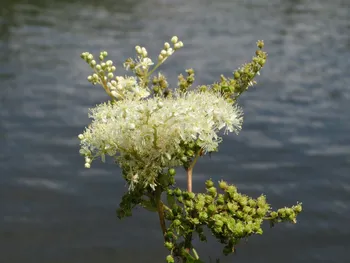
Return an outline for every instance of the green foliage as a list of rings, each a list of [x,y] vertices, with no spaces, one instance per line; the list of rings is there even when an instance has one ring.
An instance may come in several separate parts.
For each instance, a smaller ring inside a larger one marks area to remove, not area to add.
[[[219,182],[220,189],[216,188],[212,180],[207,180],[205,184],[208,192],[195,194],[177,188],[167,191],[168,196],[172,196],[176,201],[170,204],[165,213],[165,219],[170,221],[169,227],[166,232],[165,239],[165,246],[170,250],[172,254],[181,257],[190,253],[185,248],[192,248],[192,245],[182,241],[186,240],[190,236],[197,235],[201,241],[206,241],[207,239],[202,228],[207,227],[220,243],[224,244],[223,254],[227,255],[235,251],[235,246],[239,243],[241,239],[245,239],[254,234],[263,234],[262,225],[265,219],[275,223],[286,221],[295,223],[297,215],[301,212],[301,204],[288,208],[283,208],[273,212],[263,195],[255,199],[238,192],[236,187],[224,181]]]

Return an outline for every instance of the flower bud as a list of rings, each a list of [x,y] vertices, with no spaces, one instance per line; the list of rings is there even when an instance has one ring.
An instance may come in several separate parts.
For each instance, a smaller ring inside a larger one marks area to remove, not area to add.
[[[189,192],[188,195],[189,199],[194,199],[195,198],[195,194],[193,192]]]
[[[262,49],[264,46],[264,41],[260,40],[257,42],[257,44],[258,48]]]
[[[173,222],[174,225],[176,226],[180,226],[181,225],[181,221],[179,219],[175,219]]]
[[[106,64],[109,68],[110,67],[113,65],[113,61],[109,60],[106,62]]]
[[[174,52],[175,51],[171,48],[167,49],[167,55],[169,56],[173,54]]]
[[[174,168],[170,168],[168,171],[169,175],[174,176],[176,174],[176,170]]]
[[[208,207],[208,212],[210,213],[214,213],[216,210],[216,206],[214,204],[210,204]]]
[[[93,59],[90,63],[90,66],[94,67],[96,65],[96,61],[94,60]]]
[[[302,206],[303,205],[299,204],[295,206],[294,205],[293,209],[295,213],[300,213],[302,210]]]
[[[114,77],[114,74],[110,72],[109,74],[108,72],[108,78],[110,78],[110,79]]]
[[[205,221],[208,217],[207,213],[205,212],[200,212],[199,215],[199,219],[203,221]]]
[[[85,168],[89,168],[88,169],[91,167],[90,163],[85,163]]]
[[[135,49],[138,54],[142,54],[142,50],[140,46],[135,46]]]
[[[143,47],[142,46],[141,52],[142,50],[142,55],[145,57],[147,57],[148,53],[146,49]]]
[[[220,181],[219,182],[219,186],[222,190],[226,190],[228,186],[227,182],[226,182],[222,180]]]
[[[215,197],[217,193],[217,189],[215,187],[211,187],[207,189],[207,190],[210,195]]]
[[[173,36],[171,39],[171,41],[174,45],[175,44],[178,42],[178,37],[177,36]]]
[[[181,196],[182,192],[181,189],[177,188],[174,190],[174,194],[178,197]]]
[[[205,184],[207,189],[214,186],[214,184],[212,180],[210,179],[206,181]]]
[[[165,242],[164,244],[167,249],[171,250],[173,247],[174,246],[173,243],[169,242]]]
[[[84,139],[84,135],[83,134],[79,134],[78,137],[80,140]]]
[[[174,263],[175,262],[173,256],[169,255],[166,257],[166,259],[167,263]]]
[[[167,42],[165,42],[164,45],[164,49],[166,50],[170,48],[170,44]]]

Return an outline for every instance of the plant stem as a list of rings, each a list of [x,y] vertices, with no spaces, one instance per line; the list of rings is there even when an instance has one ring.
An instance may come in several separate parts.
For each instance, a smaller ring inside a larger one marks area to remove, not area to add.
[[[187,171],[187,184],[188,192],[192,192],[192,179],[193,169],[197,161],[200,156],[200,154],[201,150],[199,150],[191,164],[186,171]]]
[[[192,176],[193,168],[191,167],[187,169],[187,184],[188,192],[192,192]]]
[[[157,188],[156,186],[155,197],[156,205],[159,218],[160,224],[162,230],[163,236],[165,235],[166,231],[166,227],[164,215],[164,205],[161,199],[162,190],[160,186],[158,186]]]

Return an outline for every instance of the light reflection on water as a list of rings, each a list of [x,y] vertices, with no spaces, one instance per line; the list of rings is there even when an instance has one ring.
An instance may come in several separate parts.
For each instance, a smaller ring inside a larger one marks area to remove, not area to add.
[[[303,200],[305,211],[300,217],[298,225],[281,225],[259,237],[254,237],[246,244],[239,246],[238,254],[222,261],[271,262],[347,262],[346,250],[350,248],[348,223],[350,192],[350,117],[350,98],[348,69],[350,65],[350,16],[346,1],[237,1],[173,1],[165,0],[133,1],[89,1],[61,2],[41,1],[30,4],[20,1],[7,1],[0,9],[0,170],[0,202],[3,213],[0,228],[0,262],[163,262],[164,251],[156,216],[137,210],[134,217],[119,222],[115,218],[115,209],[125,188],[118,169],[111,164],[103,165],[96,163],[93,169],[84,170],[82,158],[78,154],[78,143],[76,136],[88,123],[87,108],[106,99],[102,89],[90,86],[85,79],[89,71],[78,55],[84,51],[108,50],[115,63],[133,55],[135,44],[145,45],[151,55],[157,55],[164,41],[177,34],[186,46],[167,62],[162,69],[169,77],[170,83],[176,84],[176,75],[193,66],[197,73],[196,84],[205,84],[215,82],[221,73],[228,75],[238,66],[248,60],[254,51],[256,39],[264,39],[269,56],[268,64],[258,79],[258,85],[242,97],[240,102],[245,112],[245,122],[240,136],[227,136],[219,154],[201,160],[195,171],[195,190],[202,190],[201,183],[209,177],[217,180],[224,178],[236,183],[243,192],[256,196],[264,192],[274,207],[289,205]],[[200,247],[203,255],[219,255],[219,248],[214,241]],[[185,174],[180,173],[180,185]]]

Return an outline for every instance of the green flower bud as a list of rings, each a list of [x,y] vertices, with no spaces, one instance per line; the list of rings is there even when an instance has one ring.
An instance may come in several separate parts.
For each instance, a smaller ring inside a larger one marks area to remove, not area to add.
[[[202,86],[198,89],[202,92],[208,91],[206,90],[208,89],[207,86],[203,86],[205,85]]]
[[[181,221],[179,219],[175,219],[173,222],[174,225],[176,226],[180,226],[181,225]]]
[[[222,190],[226,190],[228,186],[227,182],[226,182],[222,180],[220,181],[219,182],[219,186]]]
[[[210,179],[206,181],[205,184],[207,189],[214,186],[214,184],[212,180]]]
[[[261,49],[264,47],[264,41],[260,40],[257,42],[257,45],[260,50]]]
[[[235,203],[233,203],[229,202],[228,204],[227,202],[227,207],[230,212],[233,213],[237,211],[238,209],[238,205]]]
[[[189,192],[188,195],[189,199],[194,199],[195,198],[195,194],[193,192]]]
[[[226,192],[227,192],[231,195],[229,196],[233,196],[234,193],[237,193],[237,188],[233,185],[229,185],[226,190]]]
[[[210,204],[208,207],[208,211],[209,213],[213,213],[216,212],[216,206],[214,204]]]
[[[279,209],[278,209],[277,213],[278,211],[278,216],[282,218],[285,218],[286,216],[286,210],[283,208]]]
[[[219,220],[215,221],[215,226],[218,227],[222,227],[224,225],[223,221]]]
[[[198,201],[195,205],[195,209],[199,211],[200,211],[204,208],[205,204],[204,201]]]
[[[243,208],[243,212],[247,214],[249,214],[249,213],[251,210],[252,209],[248,206],[244,206]]]
[[[260,216],[264,216],[266,214],[266,210],[262,209],[263,208],[259,208],[256,210],[258,215]]]
[[[215,187],[211,187],[207,189],[208,193],[212,196],[215,197],[217,194],[217,189]]]
[[[170,168],[168,171],[168,174],[172,176],[174,176],[176,174],[176,170],[174,168]]]
[[[258,197],[257,200],[257,205],[260,207],[265,207],[266,205],[266,196],[262,195]]]
[[[290,221],[295,221],[296,217],[297,216],[293,213],[294,214],[289,215],[289,217],[288,217]]]
[[[266,62],[266,60],[261,58],[258,63],[259,63],[260,66],[264,66],[264,65]]]
[[[219,194],[217,198],[217,204],[219,205],[223,205],[225,203],[224,196],[221,194]]]
[[[183,203],[184,201],[184,200],[183,196],[178,196],[180,197],[177,197],[178,202]]]
[[[256,205],[256,201],[253,199],[249,199],[248,201],[248,205],[251,207],[255,207]]]
[[[174,246],[174,244],[170,242],[165,242],[164,244],[167,249],[171,250]]]
[[[182,193],[181,189],[177,188],[174,190],[174,194],[178,197],[182,195]]]
[[[193,224],[198,225],[200,222],[198,218],[193,218],[191,221]]]
[[[218,226],[215,226],[213,230],[215,233],[221,233],[222,231],[222,227]]]
[[[303,205],[299,204],[295,206],[294,205],[293,209],[295,213],[300,213],[302,210],[302,206]]]
[[[201,221],[205,221],[208,217],[208,214],[205,212],[200,212],[199,214],[199,218]]]
[[[242,196],[239,201],[240,205],[243,206],[247,206],[248,202],[248,198],[246,196]]]
[[[205,195],[205,202],[208,204],[212,204],[213,202],[213,197],[209,195]]]
[[[186,154],[191,157],[195,155],[195,154],[193,150],[188,150],[187,152],[186,150]]]
[[[175,261],[173,257],[174,256],[168,255],[166,258],[167,263],[174,263]]]
[[[270,213],[270,215],[273,219],[278,217],[278,213],[274,211]]]
[[[168,238],[173,238],[174,235],[172,231],[167,231],[165,235],[167,239]]]
[[[190,207],[194,206],[193,205],[193,202],[190,200],[186,200],[185,202],[185,206]]]
[[[185,156],[182,156],[181,159],[182,162],[186,163],[188,160],[189,159]]]

